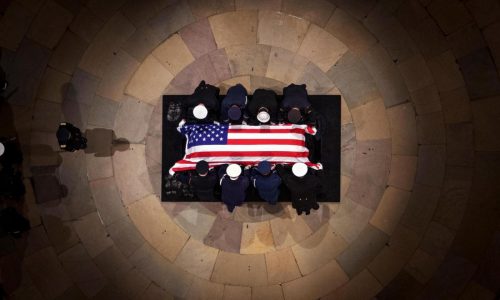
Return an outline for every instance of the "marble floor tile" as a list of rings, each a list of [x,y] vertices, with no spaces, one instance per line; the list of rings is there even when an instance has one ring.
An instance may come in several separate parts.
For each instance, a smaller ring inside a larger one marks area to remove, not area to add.
[[[219,250],[205,245],[201,242],[197,240],[191,238],[187,242],[184,247],[176,258],[174,262],[176,265],[198,277],[209,280],[212,273]]]
[[[420,284],[426,284],[432,277],[442,262],[443,258],[442,257],[432,256],[418,248],[417,250],[408,262],[404,270],[417,280]]]
[[[283,291],[281,285],[267,285],[269,286],[264,286],[252,287],[252,300],[262,299],[269,300],[277,300],[284,299],[283,296]]]
[[[184,208],[173,215],[171,215],[173,220],[188,233],[189,233],[192,239],[196,239],[198,241],[203,241],[211,231],[217,218],[215,214],[202,205],[204,204],[194,202],[190,204]]]
[[[337,233],[349,243],[355,240],[363,229],[367,224],[374,212],[375,211],[353,201],[347,197],[342,201],[338,210],[332,213],[329,223],[333,231]]]
[[[270,78],[283,82],[296,82],[300,74],[302,74],[304,69],[309,62],[307,58],[295,54],[295,53],[285,49],[276,47],[272,47],[270,53],[268,64],[265,77]]]
[[[444,120],[446,124],[464,122],[468,122],[472,119],[472,115],[471,102],[468,95],[467,89],[464,87],[460,87],[460,88],[453,90],[440,93],[442,110],[443,110]]]
[[[302,71],[303,72],[298,73],[297,82],[303,83],[307,85],[307,90],[309,95],[323,95],[330,91],[334,86],[333,82],[326,76],[324,72],[311,62],[309,62]]]
[[[66,95],[66,101],[73,102],[90,105],[94,103],[94,95],[99,85],[100,79],[85,71],[80,69],[76,69],[71,80],[71,82]]]
[[[117,113],[120,108],[120,104],[115,101],[101,97],[96,95],[93,100],[90,106],[89,112],[88,123],[94,127],[99,128],[112,129],[114,126]]]
[[[313,234],[302,241],[291,247],[301,274],[306,275],[320,268],[332,260],[344,250],[348,245],[346,241],[327,224],[326,224]]]
[[[258,18],[259,18],[257,37],[257,43],[287,49],[293,52],[296,52],[305,36],[309,26],[309,21],[284,14],[279,12],[264,10],[260,10]]]
[[[112,281],[116,281],[117,275],[118,275],[132,269],[132,265],[120,251],[117,247],[113,245],[103,251],[97,256],[93,260],[96,265],[108,280]]]
[[[119,8],[123,6],[126,0],[112,0],[104,2],[96,0],[89,0],[86,4],[87,7],[100,18],[103,20],[108,20]]]
[[[106,179],[98,180],[90,182],[90,187],[96,206],[98,212],[100,217],[105,225],[108,226],[121,219],[126,216],[126,212],[121,201],[120,195],[114,181],[114,178],[108,178]]]
[[[223,300],[241,299],[242,300],[251,300],[252,292],[251,288],[249,287],[238,286],[230,285],[225,285],[224,290]]]
[[[407,207],[401,219],[401,224],[421,234],[424,232],[432,217],[440,197],[440,190],[439,188],[422,185],[415,185]]]
[[[292,246],[301,241],[313,233],[303,218],[295,216],[288,212],[283,215],[283,216],[271,219],[270,222],[274,240],[275,246],[277,250],[286,248]]]
[[[446,151],[444,146],[438,145],[420,145],[419,150],[416,177],[415,183],[423,184],[436,187],[440,187],[442,185],[445,171],[446,155]]]
[[[423,287],[418,281],[407,272],[403,270],[395,278],[395,279],[386,286],[384,288],[377,296],[377,299],[382,299],[386,300],[391,299],[399,299],[410,298],[420,293]]]
[[[235,45],[251,45],[256,43],[257,39],[257,28],[258,18],[257,11],[239,11],[235,12],[230,12],[209,17],[209,20],[214,37],[218,48],[224,48]]]
[[[274,251],[275,247],[272,233],[270,223],[266,221],[267,222],[247,223],[243,223],[242,226],[241,242],[240,251],[241,254],[253,254],[266,253],[270,251]]]
[[[256,89],[260,88],[273,90],[277,95],[281,95],[283,92],[283,88],[286,86],[285,83],[272,79],[266,77],[256,76],[252,76],[250,77],[251,87],[251,91],[249,91],[250,95],[254,93]]]
[[[172,34],[176,32],[187,25],[193,23],[195,20],[193,15],[186,0],[183,0],[166,7],[157,13],[148,23],[154,32],[161,40],[165,40]]]
[[[173,300],[174,298],[172,295],[168,294],[165,290],[161,288],[153,282],[145,291],[143,295],[142,294],[143,299],[148,300],[164,299],[165,300]]]
[[[156,57],[171,74],[176,75],[184,68],[195,60],[188,47],[183,40],[179,34],[174,34],[156,48],[151,54]]]
[[[123,51],[119,51],[111,60],[107,66],[103,70],[102,79],[98,88],[96,94],[104,98],[110,99],[118,102],[122,100],[124,90],[130,79],[139,66],[139,62],[127,53]]]
[[[231,0],[212,0],[208,1],[188,0],[189,5],[192,12],[195,17],[199,20],[210,16],[216,14],[220,14],[225,12],[234,11],[235,9],[235,1]]]
[[[354,124],[350,123],[341,127],[341,172],[343,175],[352,176],[353,172],[355,159],[356,155],[356,143],[357,145],[355,134],[355,129]]]
[[[148,0],[144,1],[128,1],[122,6],[121,6],[120,10],[137,28],[142,27],[161,10],[167,6],[172,4],[176,1],[166,0]]]
[[[429,4],[427,8],[430,15],[435,18],[436,21],[445,34],[449,34],[454,32],[465,25],[472,21],[472,17],[463,3],[448,3],[445,1],[437,1]]]
[[[440,257],[444,257],[447,253],[455,236],[455,232],[451,230],[439,223],[431,221],[423,237],[419,247],[424,251],[432,255]]]
[[[383,287],[378,281],[370,272],[365,269],[353,278],[345,285],[336,290],[332,293],[326,296],[324,299],[368,299],[374,297]]]
[[[358,141],[381,139],[386,139],[391,137],[390,128],[384,105],[381,99],[379,98],[375,100],[367,103],[354,109],[351,109],[351,113],[353,118],[353,122],[356,127],[356,137]]]
[[[269,58],[270,48],[269,46],[261,45],[251,45],[247,46],[234,46],[225,48],[231,71],[233,76],[251,75],[260,76],[264,76],[266,72]]]
[[[109,237],[107,232],[97,212],[95,212],[84,216],[73,222],[73,226],[88,253],[91,257],[95,257],[114,243]]]
[[[221,49],[214,51],[209,54],[209,58],[212,64],[218,79],[222,81],[229,79],[232,77],[231,71],[228,58],[225,49]]]
[[[314,63],[324,72],[328,71],[340,58],[348,49],[346,45],[326,31],[312,23],[297,53],[307,58]]]
[[[445,144],[445,129],[443,115],[440,111],[435,113],[419,116],[418,115],[416,119],[417,123],[417,135],[418,143],[423,145],[432,144]]]
[[[301,275],[297,263],[292,252],[290,248],[278,251],[269,252],[265,254],[266,258],[266,262],[268,277],[269,284],[279,284],[283,282],[287,282],[299,278]]]
[[[436,82],[436,85],[440,91],[447,91],[455,89],[464,86],[464,78],[462,72],[454,54],[450,51],[447,51],[439,55],[428,60],[428,65],[434,78]]]
[[[441,101],[443,101],[443,94],[439,93],[435,85],[432,84],[425,87],[412,92],[410,96],[411,100],[415,107],[416,113],[420,115],[437,112],[442,110],[442,106]]]
[[[391,132],[392,146],[392,153],[399,155],[412,155],[414,156],[418,154],[416,119],[413,107],[409,104],[402,104],[390,108],[386,110]]]
[[[202,19],[194,23],[181,29],[179,33],[182,39],[194,57],[194,58],[198,58],[213,51],[217,49],[217,47],[208,19]]]
[[[15,2],[10,5],[9,6],[4,13],[2,20],[2,26],[0,27],[2,31],[2,38],[0,38],[0,45],[5,48],[15,51],[17,49],[23,38],[29,29],[31,22],[35,15],[19,3]]]
[[[410,196],[410,192],[395,188],[389,186],[385,191],[379,204],[369,223],[388,234],[388,235],[392,235],[396,227],[408,204]]]
[[[490,53],[486,47],[473,52],[457,60],[459,66],[466,84],[469,95],[471,99],[481,98],[495,95],[500,92],[500,80]]]
[[[495,135],[496,129],[496,123],[498,119],[498,97],[494,97],[471,103],[474,120],[474,138],[475,150],[484,151],[497,151],[500,147],[499,139],[497,139]]]
[[[413,186],[416,172],[418,158],[415,156],[411,156],[393,155],[391,163],[391,169],[389,174],[388,185],[404,190],[411,191]]]
[[[63,72],[67,74],[73,74],[80,60],[88,46],[88,43],[77,35],[70,31],[66,31],[51,56],[49,63],[51,67],[59,71]]]
[[[131,97],[124,97],[122,104],[116,115],[114,129],[116,136],[127,139],[131,143],[140,143],[145,139],[148,128],[148,123],[144,121],[150,120],[154,107]]]
[[[59,217],[54,215],[46,215],[42,213],[42,220],[50,242],[54,248],[54,250],[58,253],[70,248],[79,242],[78,236],[74,230],[71,222],[66,221]]]
[[[90,10],[84,7],[80,11],[75,17],[69,27],[69,29],[73,32],[78,36],[87,42],[90,43],[97,34],[104,24],[104,22]]]
[[[383,232],[369,224],[368,224],[360,234],[357,239],[352,242],[337,258],[339,264],[349,277],[352,278],[362,271],[366,266],[381,250],[389,239],[389,236]]]
[[[73,19],[73,14],[55,2],[51,2],[47,2],[42,8],[31,24],[30,30],[28,34],[30,38],[52,50],[56,45]]]
[[[203,241],[206,245],[226,251],[231,252],[238,253],[240,252],[240,248],[242,236],[242,224],[236,221],[228,219],[224,219],[218,216]]]
[[[54,133],[56,132],[59,125],[62,120],[62,113],[60,104],[43,100],[38,100],[35,105],[32,125],[36,130]]]
[[[224,290],[224,285],[216,283],[206,280],[195,277],[187,295],[187,299],[215,299],[219,300],[222,299]]]
[[[420,89],[425,87],[434,83],[433,78],[424,58],[420,55],[413,55],[407,59],[398,63],[398,67],[401,74],[408,88],[409,92],[413,92]],[[439,81],[438,84],[439,87]]]
[[[137,29],[131,37],[122,45],[122,49],[124,50],[134,58],[141,63],[160,43],[160,39],[154,33],[151,28],[147,26],[144,26]]]
[[[164,257],[173,262],[183,248],[189,237],[182,229],[175,224],[169,216],[165,213],[161,207],[159,199],[155,195],[150,195],[128,206],[128,212],[132,220],[145,239]],[[165,239],[168,235],[169,239]]]
[[[211,277],[211,281],[227,284],[249,286],[261,286],[267,284],[267,274],[265,261],[265,257],[263,254],[253,255],[244,255],[230,252],[220,251],[215,264],[214,270]]]
[[[341,286],[348,282],[349,278],[336,261],[332,260],[321,268],[310,274],[295,280],[283,284],[283,291],[285,299],[292,299],[319,298],[326,295]]]
[[[145,243],[144,239],[135,226],[128,217],[125,217],[120,220],[115,222],[106,228],[115,246],[127,257],[131,255],[140,247]]]
[[[71,281],[68,277],[58,260],[53,248],[49,247],[43,249],[36,253],[30,256],[25,258],[26,268],[31,279],[36,287],[44,297],[53,298],[60,296],[72,285]]]
[[[335,8],[335,5],[328,1],[319,0],[309,1],[307,3],[297,0],[282,0],[282,11],[288,14],[294,15],[307,20],[311,21],[319,26],[324,27]]]

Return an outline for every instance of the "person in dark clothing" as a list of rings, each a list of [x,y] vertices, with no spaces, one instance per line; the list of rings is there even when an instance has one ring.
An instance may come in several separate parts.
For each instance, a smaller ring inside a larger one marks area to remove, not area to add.
[[[186,97],[183,107],[183,118],[189,123],[211,123],[216,120],[219,112],[220,104],[218,98],[220,89],[212,85],[204,83],[206,82],[202,80],[192,95]]]
[[[280,113],[280,119],[295,124],[312,124],[316,120],[311,118],[315,117],[311,104],[308,99],[307,89],[305,84],[299,85],[291,84],[283,89],[283,99],[281,104]]]
[[[3,231],[9,234],[15,238],[20,238],[22,234],[30,229],[30,222],[13,207],[7,207],[0,211],[0,225]]]
[[[304,212],[309,215],[311,209],[318,210],[319,206],[317,202],[317,195],[321,190],[322,186],[319,178],[311,172],[308,172],[308,166],[302,163],[295,163],[292,168],[286,167],[278,164],[276,168],[282,180],[291,192],[291,197],[292,207],[296,209],[298,215],[300,215]]]
[[[23,156],[16,138],[12,138],[10,139],[0,139],[0,163],[3,168],[19,168],[23,160]]]
[[[249,124],[255,125],[264,124],[273,124],[277,123],[278,105],[275,92],[271,90],[261,89],[257,89],[254,93],[252,99],[248,104],[247,109],[249,117]]]
[[[195,194],[199,200],[204,201],[208,201],[215,200],[214,193],[214,189],[217,183],[218,178],[216,173],[214,169],[209,169],[209,164],[204,160],[200,160],[196,165],[196,172],[186,172],[179,174],[179,179],[183,182],[191,185]]]
[[[65,151],[73,152],[78,150],[87,148],[87,140],[82,134],[79,128],[76,127],[70,123],[61,123],[56,134],[60,148]]]
[[[280,192],[281,179],[276,171],[271,168],[271,164],[267,161],[263,161],[258,164],[257,168],[252,169],[251,174],[251,181],[253,185],[257,190],[260,197],[267,202],[272,205],[276,205]]]
[[[234,86],[229,88],[226,95],[222,101],[221,106],[221,121],[225,123],[238,124],[245,124],[248,117],[246,114],[247,96],[247,92],[244,86],[240,84]]]
[[[6,79],[6,74],[2,68],[0,66],[0,93],[2,93],[7,90],[8,84],[7,77]]]
[[[233,164],[227,164],[221,166],[219,170],[219,174],[221,189],[222,189],[221,194],[222,201],[228,208],[229,212],[233,212],[235,206],[240,206],[244,201],[246,197],[246,191],[249,185],[249,177],[248,179],[249,168],[245,168],[245,170],[242,175],[241,165]]]

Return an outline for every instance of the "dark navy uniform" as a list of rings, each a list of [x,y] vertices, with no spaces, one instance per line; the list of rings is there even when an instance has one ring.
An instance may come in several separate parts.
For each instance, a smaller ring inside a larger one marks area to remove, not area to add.
[[[202,80],[196,89],[195,89],[194,93],[186,98],[184,102],[183,111],[183,118],[189,123],[210,123],[216,120],[219,113],[220,104],[218,98],[220,89],[212,85],[204,83],[206,82]],[[206,118],[202,120],[195,118],[193,114],[193,108],[199,104],[203,104],[208,110],[208,114]]]
[[[76,127],[70,123],[61,123],[56,134],[60,148],[63,150],[72,152],[78,150],[87,148],[87,140],[82,134],[79,128]]]
[[[320,193],[322,188],[320,180],[317,175],[312,173],[310,168],[306,175],[302,177],[298,177],[293,174],[290,167],[285,167],[278,164],[276,168],[284,183],[287,186],[291,193],[291,197],[292,207],[296,209],[297,213],[300,215],[304,212],[308,215],[311,209],[318,209],[319,207],[317,200],[317,194]]]
[[[269,203],[273,205],[276,204],[280,193],[281,178],[276,171],[272,171],[266,175],[263,175],[256,170],[252,168],[251,177],[251,181],[258,193],[261,198]]]
[[[247,109],[249,117],[250,123],[256,125],[262,123],[257,120],[257,115],[260,109],[265,109],[270,116],[270,122],[275,123],[277,122],[278,104],[276,97],[276,93],[271,90],[261,89],[257,89],[254,93],[252,99],[248,104]]]
[[[221,106],[221,121],[227,123],[231,122],[232,123],[240,123],[246,119],[246,114],[245,108],[247,104],[247,92],[244,86],[240,84],[238,84],[229,88],[226,95],[222,101]],[[240,117],[238,120],[230,119],[229,111],[233,106],[237,106],[240,111]]]
[[[314,125],[316,121],[317,115],[313,110],[311,104],[308,99],[308,96],[305,84],[299,85],[291,84],[283,89],[283,99],[281,104],[280,113],[280,121],[287,121],[292,123],[301,124],[307,124]],[[300,114],[296,120],[290,120],[290,111],[295,110]]]
[[[232,212],[236,206],[240,206],[245,200],[246,196],[246,191],[249,185],[248,170],[245,170],[236,180],[232,180],[226,173],[227,165],[222,165],[219,170],[219,174],[221,189],[221,199],[223,203],[227,205],[229,211]]]
[[[214,190],[216,183],[217,185],[218,178],[215,170],[210,170],[207,175],[203,176],[197,174],[192,174],[190,178],[189,183],[193,189],[195,194],[199,200],[215,200],[214,194]]]

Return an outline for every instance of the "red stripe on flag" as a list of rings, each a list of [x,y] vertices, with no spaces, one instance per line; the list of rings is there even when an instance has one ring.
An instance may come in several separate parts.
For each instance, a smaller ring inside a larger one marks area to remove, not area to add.
[[[236,157],[234,156],[243,157],[308,157],[309,154],[308,151],[304,152],[277,151],[212,151],[208,152],[196,152],[186,155],[187,159],[191,158],[202,157]]]
[[[305,146],[305,141],[296,139],[277,139],[273,140],[259,139],[228,139],[227,144],[230,145],[292,145]]]
[[[247,129],[245,128],[237,129],[229,128],[227,133],[260,133],[264,134],[269,133],[295,133],[302,134],[304,133],[304,129],[298,128],[280,129],[260,128],[251,128]]]

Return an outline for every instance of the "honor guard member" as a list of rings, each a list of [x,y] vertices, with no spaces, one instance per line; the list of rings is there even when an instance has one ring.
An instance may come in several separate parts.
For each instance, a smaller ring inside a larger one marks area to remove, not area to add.
[[[195,89],[194,93],[185,99],[183,113],[183,118],[189,123],[211,123],[217,120],[217,116],[219,112],[220,103],[217,97],[219,96],[219,88],[201,81],[197,88]]]
[[[69,151],[72,152],[78,150],[87,148],[87,140],[82,134],[79,128],[76,127],[70,123],[60,123],[59,127],[56,134],[60,148],[65,151]]]
[[[222,201],[227,207],[229,212],[233,212],[235,206],[240,206],[244,201],[246,197],[246,191],[249,185],[248,172],[248,167],[242,175],[242,168],[237,164],[221,165],[219,172],[220,181],[221,189],[221,197]]]
[[[299,124],[308,123],[307,117],[312,110],[311,104],[308,99],[308,96],[305,84],[299,85],[291,84],[283,89],[283,99],[281,105],[281,118],[291,123],[295,124]]]
[[[317,195],[321,190],[321,184],[320,180],[316,175],[309,172],[306,164],[302,163],[295,163],[292,168],[286,167],[279,165],[276,168],[284,183],[287,186],[291,193],[292,207],[296,209],[299,216],[304,212],[309,215],[311,209],[317,210],[319,206],[317,202]]]
[[[204,159],[196,163],[196,171],[182,174],[180,174],[180,181],[187,183],[192,187],[195,194],[199,200],[204,201],[208,201],[215,200],[214,193],[214,189],[217,183],[218,178],[215,170],[209,168],[209,164]]]
[[[252,169],[251,177],[251,181],[253,185],[256,189],[259,196],[273,206],[277,203],[280,192],[281,179],[275,170],[271,169],[271,164],[267,161],[263,161],[258,164],[257,168]]]
[[[244,86],[240,84],[234,86],[229,88],[226,95],[222,101],[221,106],[221,121],[225,123],[238,124],[245,124],[247,118],[245,110],[247,103],[247,92]]]
[[[254,93],[251,102],[250,100],[247,106],[247,110],[249,115],[249,120],[250,124],[254,125],[265,124],[273,124],[277,123],[278,105],[275,92],[271,90],[261,89],[257,89]]]

